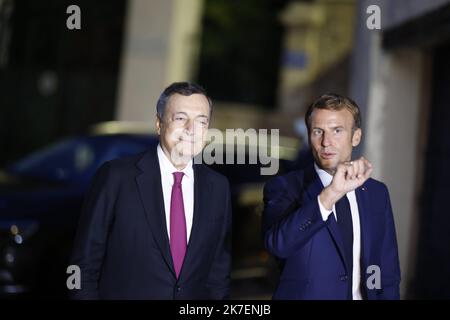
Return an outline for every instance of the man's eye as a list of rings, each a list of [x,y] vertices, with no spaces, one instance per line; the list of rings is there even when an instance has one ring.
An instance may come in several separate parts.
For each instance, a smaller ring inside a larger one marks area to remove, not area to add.
[[[206,120],[200,120],[198,119],[194,122],[196,122],[196,124],[203,126],[204,126],[208,125],[208,121]]]
[[[175,120],[180,121],[185,120],[185,118],[183,117],[175,117]]]
[[[336,130],[335,128],[335,133],[341,133],[343,131],[342,128],[337,128]]]
[[[319,135],[323,132],[320,130],[313,130],[313,134],[315,135]]]

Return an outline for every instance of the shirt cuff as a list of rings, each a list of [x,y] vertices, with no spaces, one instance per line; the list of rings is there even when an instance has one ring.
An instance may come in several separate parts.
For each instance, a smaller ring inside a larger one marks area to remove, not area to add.
[[[327,210],[322,204],[320,200],[320,196],[318,196],[317,199],[320,211],[323,221],[327,221],[328,218],[330,214],[334,211],[335,211],[335,206],[334,204],[331,210]]]

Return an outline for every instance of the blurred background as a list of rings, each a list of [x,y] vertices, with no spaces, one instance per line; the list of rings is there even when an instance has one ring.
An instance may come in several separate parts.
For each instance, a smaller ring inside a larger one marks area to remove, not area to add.
[[[162,90],[173,81],[195,81],[204,86],[215,102],[212,127],[224,130],[228,128],[280,129],[280,173],[302,167],[308,158],[303,117],[306,107],[317,96],[328,91],[349,95],[360,105],[363,117],[363,143],[354,153],[368,158],[375,166],[374,177],[385,182],[389,188],[396,224],[402,274],[401,293],[403,299],[450,299],[450,214],[446,198],[450,192],[450,19],[450,1],[446,0],[297,0],[39,0],[0,0],[0,189],[0,297],[41,297],[64,298],[67,261],[83,195],[95,169],[106,160],[141,151],[157,142],[154,131],[156,101]],[[277,265],[263,247],[260,226],[263,184],[269,177],[259,175],[259,165],[215,165],[216,169],[227,175],[231,182],[233,199],[233,252],[232,299],[270,299],[277,279]],[[68,5],[77,4],[81,11],[81,29],[69,30],[66,25]],[[381,28],[372,30],[367,25],[374,13],[366,11],[371,4],[380,7]]]

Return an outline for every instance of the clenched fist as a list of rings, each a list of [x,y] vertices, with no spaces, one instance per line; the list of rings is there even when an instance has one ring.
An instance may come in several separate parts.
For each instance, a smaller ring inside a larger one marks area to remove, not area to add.
[[[362,157],[360,159],[341,163],[337,166],[336,171],[333,177],[331,184],[322,191],[320,195],[320,200],[322,204],[326,209],[331,210],[334,204],[347,193],[354,190],[363,184],[370,176],[373,170],[373,166],[368,160]]]

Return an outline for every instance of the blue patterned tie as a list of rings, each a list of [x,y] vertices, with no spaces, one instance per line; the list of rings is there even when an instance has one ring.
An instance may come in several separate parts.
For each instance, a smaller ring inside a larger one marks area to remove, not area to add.
[[[337,223],[339,227],[343,241],[344,245],[345,255],[345,259],[347,263],[348,268],[348,278],[350,281],[350,290],[349,294],[351,299],[352,278],[353,266],[353,231],[352,218],[351,213],[350,204],[346,195],[345,195],[335,204],[337,219]]]

